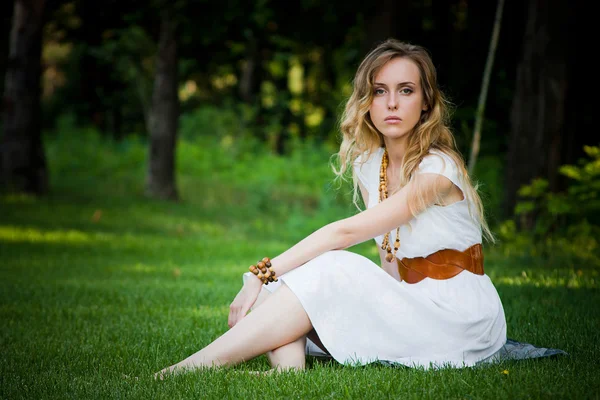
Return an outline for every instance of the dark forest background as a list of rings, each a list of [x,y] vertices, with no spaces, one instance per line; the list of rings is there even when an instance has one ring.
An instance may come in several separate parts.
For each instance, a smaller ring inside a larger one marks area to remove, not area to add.
[[[104,1],[16,0],[1,4],[0,62],[3,120],[0,152],[3,188],[44,195],[53,189],[49,183],[53,171],[47,167],[44,143],[72,127],[90,127],[108,140],[119,141],[132,136],[142,138],[148,147],[145,194],[155,198],[178,199],[176,147],[179,140],[214,139],[214,143],[249,141],[259,144],[261,151],[283,156],[292,154],[298,143],[311,143],[334,152],[339,143],[338,118],[351,89],[352,77],[362,57],[380,41],[392,37],[424,46],[432,53],[441,87],[454,105],[453,128],[462,154],[467,160],[473,144],[474,126],[498,3],[469,1],[363,1],[327,2],[311,0],[288,2],[264,1]],[[481,145],[473,175],[482,185],[494,223],[513,220],[510,229],[543,235],[583,222],[597,224],[597,137],[592,126],[592,102],[582,101],[581,90],[588,84],[588,60],[581,55],[591,40],[584,32],[584,8],[578,2],[529,0],[503,2],[498,42],[495,48],[481,131]]]

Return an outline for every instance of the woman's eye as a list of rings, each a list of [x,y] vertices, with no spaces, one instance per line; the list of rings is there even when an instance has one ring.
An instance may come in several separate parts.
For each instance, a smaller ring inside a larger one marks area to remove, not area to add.
[[[375,89],[374,94],[379,95],[384,94],[385,92],[385,90],[381,88],[377,88],[379,89]]]
[[[403,94],[409,94],[413,92],[413,90],[409,88],[404,88],[399,91]]]

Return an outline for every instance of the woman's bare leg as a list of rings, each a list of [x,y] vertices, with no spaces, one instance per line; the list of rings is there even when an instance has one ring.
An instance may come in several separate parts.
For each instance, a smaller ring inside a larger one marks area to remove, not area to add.
[[[282,284],[280,288],[265,300],[259,310],[250,313],[224,334],[204,348],[180,362],[160,371],[158,375],[182,368],[214,367],[225,365],[234,365],[296,341],[306,335],[313,327],[299,300],[286,284]]]
[[[282,346],[276,349],[267,352],[266,355],[274,371],[275,370],[296,369],[301,370],[305,369],[306,355],[305,356],[306,342],[306,334],[293,342]],[[255,304],[252,308],[252,312],[262,309],[258,306],[260,306],[272,293],[263,287]]]
[[[304,335],[293,342],[273,350],[267,354],[272,367],[276,370],[286,370],[290,369],[301,370],[305,370],[306,360],[306,335]]]

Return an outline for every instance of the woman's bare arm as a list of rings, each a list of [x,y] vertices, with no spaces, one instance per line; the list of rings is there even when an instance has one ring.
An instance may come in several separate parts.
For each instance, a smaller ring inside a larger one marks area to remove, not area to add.
[[[435,197],[434,193],[440,193],[443,197],[450,192],[453,186],[452,182],[443,176],[435,174],[423,174],[420,178],[420,183],[417,188],[412,182],[407,185],[384,201],[351,217],[333,222],[319,229],[280,255],[272,259],[273,268],[277,276],[281,275],[330,250],[344,249],[373,238],[390,231],[401,225],[409,222],[413,217],[408,206],[409,195],[416,190],[420,190],[427,206],[434,204],[440,197]]]

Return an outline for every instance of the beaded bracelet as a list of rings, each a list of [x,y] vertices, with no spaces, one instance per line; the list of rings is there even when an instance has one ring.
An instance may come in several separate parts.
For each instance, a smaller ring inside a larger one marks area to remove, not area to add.
[[[256,275],[263,283],[263,284],[267,285],[271,282],[277,282],[278,280],[276,277],[275,271],[273,270],[269,257],[265,257],[255,265],[251,265],[249,268],[250,272]]]

